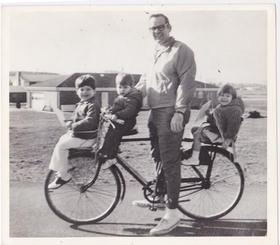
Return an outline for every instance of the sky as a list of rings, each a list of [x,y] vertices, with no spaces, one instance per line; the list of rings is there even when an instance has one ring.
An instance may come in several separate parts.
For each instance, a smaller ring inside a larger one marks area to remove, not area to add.
[[[136,7],[132,9],[121,8],[101,9],[91,7],[75,8],[44,7],[36,8],[26,7],[20,7],[8,8],[4,13],[5,40],[8,45],[7,52],[8,71],[27,71],[50,72],[69,74],[76,72],[89,72],[122,71],[134,73],[145,73],[152,61],[154,43],[151,34],[148,29],[148,18],[150,13],[162,12],[169,17],[172,28],[171,34],[175,39],[185,42],[194,52],[197,65],[197,80],[208,82],[255,83],[265,84],[267,80],[267,12],[263,10],[234,10],[230,9],[224,10],[210,9],[166,8],[158,10],[154,8]]]

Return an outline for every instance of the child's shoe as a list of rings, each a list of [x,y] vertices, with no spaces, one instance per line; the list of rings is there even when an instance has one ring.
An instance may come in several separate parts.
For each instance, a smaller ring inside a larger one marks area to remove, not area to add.
[[[116,159],[109,159],[107,155],[105,155],[100,152],[98,156],[98,159],[101,164],[102,164],[101,167],[104,170],[109,168],[116,163]]]
[[[193,166],[199,165],[199,151],[197,151],[193,150],[192,156],[188,159],[182,161],[183,165],[191,166],[195,165]]]
[[[48,189],[57,189],[59,188],[70,181],[72,179],[70,178],[67,180],[65,180],[60,177],[56,177],[54,181],[48,185]]]
[[[107,161],[101,165],[103,166],[101,167],[104,171],[105,170],[109,168],[116,163],[116,159],[107,159],[109,160],[105,160]]]
[[[108,156],[104,154],[101,152],[99,152],[98,155],[98,161],[102,164],[103,164],[108,160]]]

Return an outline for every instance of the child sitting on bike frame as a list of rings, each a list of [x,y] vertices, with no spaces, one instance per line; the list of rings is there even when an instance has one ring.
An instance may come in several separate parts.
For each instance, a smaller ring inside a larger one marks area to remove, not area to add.
[[[109,159],[113,159],[116,157],[121,140],[123,135],[128,131],[133,128],[136,124],[136,118],[142,106],[142,93],[133,87],[133,77],[129,74],[123,73],[119,73],[115,79],[118,96],[114,101],[112,107],[109,108],[106,117],[114,123],[109,128],[106,134],[104,142],[102,147],[99,152],[99,160],[103,163]],[[118,123],[115,121],[123,121],[123,123]]]
[[[60,187],[66,183],[71,180],[71,176],[68,172],[70,166],[68,160],[69,152],[69,148],[89,147],[94,144],[97,133],[98,123],[99,123],[100,107],[97,103],[95,99],[96,89],[96,81],[94,77],[90,75],[83,75],[78,77],[75,82],[76,92],[81,101],[77,104],[72,116],[72,120],[67,122],[68,132],[61,137],[56,145],[50,162],[49,169],[57,171],[57,176],[53,182],[49,184],[48,189],[55,189]]]
[[[184,164],[196,165],[199,164],[199,155],[201,143],[209,140],[213,143],[221,143],[226,150],[229,146],[233,146],[237,136],[242,120],[242,115],[245,109],[244,104],[241,98],[237,96],[236,90],[233,86],[229,84],[224,84],[218,91],[217,96],[218,104],[214,101],[210,101],[203,105],[200,111],[196,120],[199,120],[206,115],[207,117],[207,123],[199,127],[193,127],[191,131],[193,135],[193,150],[192,157],[185,161],[184,160]]]

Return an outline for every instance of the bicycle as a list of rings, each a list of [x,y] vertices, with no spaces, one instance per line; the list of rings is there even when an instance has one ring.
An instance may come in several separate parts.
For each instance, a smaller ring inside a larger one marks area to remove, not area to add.
[[[112,122],[101,115],[98,131],[97,142],[96,148],[76,149],[70,149],[69,160],[73,166],[69,171],[73,177],[68,183],[57,189],[48,189],[48,185],[54,180],[56,172],[50,170],[47,175],[44,188],[46,200],[51,210],[59,217],[65,221],[75,224],[87,224],[96,223],[107,217],[125,197],[126,189],[126,183],[118,164],[129,173],[142,187],[144,197],[151,203],[151,210],[156,210],[156,203],[161,202],[159,197],[161,194],[157,185],[157,178],[150,181],[146,180],[143,176],[124,159],[118,153],[115,163],[108,168],[104,169],[98,159],[98,148],[104,139],[101,128],[105,125]],[[201,148],[199,165],[184,165],[184,160],[190,158],[192,149],[182,149],[181,183],[178,208],[182,213],[195,220],[214,220],[222,217],[229,213],[238,203],[242,196],[244,188],[244,175],[239,163],[235,162],[232,153],[222,148],[220,144],[214,144],[210,142],[206,142]],[[124,137],[121,142],[144,141],[148,141],[150,138],[130,138]],[[126,135],[134,135],[138,131],[132,130]],[[182,142],[192,142],[192,139],[184,138]]]

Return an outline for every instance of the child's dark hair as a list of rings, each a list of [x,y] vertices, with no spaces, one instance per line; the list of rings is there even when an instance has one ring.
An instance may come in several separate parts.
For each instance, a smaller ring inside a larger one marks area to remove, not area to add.
[[[117,84],[125,86],[129,86],[132,87],[133,85],[133,78],[130,74],[124,73],[118,73],[115,79],[116,83]]]
[[[231,85],[230,84],[226,84],[221,87],[220,88],[217,93],[218,95],[218,96],[222,94],[227,93],[231,94],[233,99],[235,99],[237,96],[237,92],[235,88]]]
[[[92,88],[92,89],[96,89],[96,82],[95,78],[91,75],[87,74],[83,75],[82,75],[78,77],[75,81],[75,85],[76,89],[78,89],[84,86],[88,86]]]

